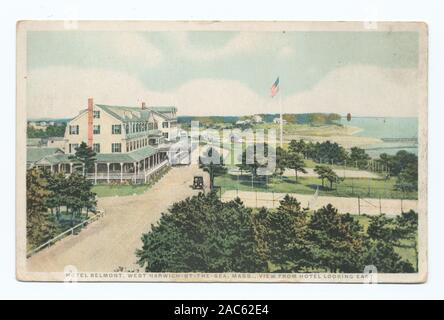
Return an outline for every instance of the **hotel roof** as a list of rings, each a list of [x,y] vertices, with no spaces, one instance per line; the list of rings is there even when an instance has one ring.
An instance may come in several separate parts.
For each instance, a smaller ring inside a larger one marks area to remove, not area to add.
[[[156,153],[157,149],[150,146],[146,146],[142,148],[128,153],[98,153],[95,157],[98,163],[129,163],[138,162]],[[52,165],[61,163],[65,163],[76,162],[69,158],[73,156],[72,154],[58,153],[54,153],[40,158],[34,161],[27,159],[28,162],[36,162],[37,165]],[[57,149],[55,148],[44,148],[47,149]],[[42,148],[34,148],[37,149],[44,149]]]
[[[36,162],[48,156],[50,156],[58,154],[64,155],[63,151],[61,149],[57,148],[53,148],[35,147],[28,147],[27,150],[27,159],[26,157],[27,162]]]
[[[166,113],[176,112],[178,108],[171,106],[165,106],[167,107],[160,106],[148,107],[145,109],[138,107],[118,106],[114,106],[99,104],[95,105],[116,118],[124,122],[139,121],[147,121],[153,112],[167,119],[171,119]]]

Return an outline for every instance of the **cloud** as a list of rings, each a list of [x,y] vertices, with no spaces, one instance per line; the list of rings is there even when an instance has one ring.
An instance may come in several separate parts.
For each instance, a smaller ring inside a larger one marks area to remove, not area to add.
[[[144,100],[149,105],[176,105],[181,115],[240,115],[260,113],[278,113],[280,109],[279,99],[260,95],[239,81],[224,79],[197,79],[189,81],[170,91],[160,92],[147,89],[138,79],[126,73],[99,69],[86,69],[71,67],[50,67],[32,70],[28,77],[28,91],[27,102],[28,118],[45,117],[67,117],[74,116],[82,109],[86,107],[87,97],[93,97],[96,103],[137,106]],[[366,66],[348,66],[331,72],[310,90],[294,95],[281,97],[284,112],[294,113],[311,112],[335,112],[344,115],[349,112],[355,115],[386,116],[416,116],[419,106],[419,84],[417,72],[407,69],[388,69]],[[286,83],[281,83],[283,87],[279,95],[285,94]]]
[[[128,62],[132,62],[136,61],[141,67],[151,67],[159,65],[163,59],[162,52],[147,39],[140,34],[132,33],[114,33],[112,35],[99,39],[99,44],[107,51],[113,52],[117,58],[122,58]]]
[[[98,68],[105,68],[136,71],[142,68],[151,68],[160,65],[164,58],[162,51],[154,45],[148,37],[141,33],[129,32],[117,32],[106,31],[102,32],[80,32],[30,33],[28,41],[29,61],[31,69],[54,65],[65,66],[72,66]]]
[[[256,109],[264,102],[259,96],[240,82],[229,80],[199,79],[190,81],[172,91],[166,92],[159,92],[146,89],[138,79],[125,73],[100,69],[85,69],[73,67],[49,67],[32,70],[27,78],[28,84],[27,106],[28,118],[49,117],[68,117],[75,116],[78,112],[86,107],[87,97],[93,97],[96,103],[137,106],[143,101],[150,105],[178,105],[180,114],[198,115],[217,114],[247,114],[251,111]]]
[[[179,54],[187,59],[195,61],[209,61],[218,60],[244,54],[251,54],[279,46],[278,39],[275,34],[271,34],[255,32],[247,32],[243,31],[238,33],[229,40],[222,46],[215,48],[206,47],[203,49],[190,43],[187,32],[180,32],[170,35],[170,39],[174,42]]]
[[[28,83],[27,86],[28,90],[27,103],[28,117],[32,118],[39,117],[70,117],[75,116],[78,112],[86,107],[88,97],[94,97],[95,101],[98,102],[113,104],[136,104],[139,97],[142,97],[145,90],[142,84],[135,78],[127,74],[101,69],[84,69],[76,67],[48,67],[32,70],[28,75],[27,79]]]
[[[410,69],[383,68],[371,66],[358,66],[354,65],[336,69],[323,78],[310,90],[284,98],[284,105],[285,111],[294,113],[303,112],[335,112],[343,115],[349,112],[357,115],[380,116],[417,116],[420,105],[420,83],[417,71]]]

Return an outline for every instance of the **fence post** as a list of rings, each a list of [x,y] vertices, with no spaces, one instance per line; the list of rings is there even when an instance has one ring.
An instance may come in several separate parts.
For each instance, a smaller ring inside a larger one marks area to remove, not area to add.
[[[272,191],[272,206],[274,209],[274,202],[275,200],[274,195],[274,191]]]
[[[255,190],[255,207],[257,208],[258,203],[257,202],[258,198],[257,200],[257,190]]]
[[[360,197],[358,194],[358,215],[362,214],[361,213],[360,206]]]
[[[381,197],[379,197],[379,204],[380,214],[382,214],[382,210]]]

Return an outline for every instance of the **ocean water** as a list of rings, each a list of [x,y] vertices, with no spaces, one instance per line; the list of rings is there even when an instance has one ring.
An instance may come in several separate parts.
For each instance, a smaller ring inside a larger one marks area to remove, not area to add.
[[[356,136],[370,137],[382,139],[388,139],[391,141],[385,141],[379,144],[375,144],[364,147],[369,155],[373,157],[378,157],[380,153],[394,154],[400,150],[405,150],[417,154],[418,150],[417,138],[418,136],[418,118],[389,117],[385,118],[379,117],[355,117],[349,121],[345,118],[341,119],[340,124],[361,128],[363,130],[355,134]]]

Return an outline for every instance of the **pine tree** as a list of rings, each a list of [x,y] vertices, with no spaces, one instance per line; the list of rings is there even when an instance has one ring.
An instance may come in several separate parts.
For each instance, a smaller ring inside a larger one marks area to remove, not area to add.
[[[299,272],[310,267],[310,257],[311,253],[310,246],[306,238],[307,232],[307,214],[301,207],[300,203],[294,198],[286,195],[277,210],[269,211],[262,209],[255,217],[255,227],[258,246],[260,254],[270,262],[273,271],[282,272]]]
[[[91,172],[93,167],[96,160],[95,155],[96,157],[96,153],[84,142],[82,142],[76,149],[75,155],[69,157],[69,159],[77,161],[81,163],[84,169],[83,170],[83,175],[86,176],[86,173]]]
[[[163,214],[158,224],[152,226],[151,231],[142,236],[143,247],[137,250],[138,264],[147,271],[157,272],[266,272],[266,264],[260,257],[255,239],[255,234],[251,216],[251,209],[246,208],[239,199],[224,203],[219,200],[216,194],[213,192],[206,195],[200,194],[174,204],[167,214]]]
[[[364,235],[361,225],[348,214],[343,215],[338,213],[338,210],[329,204],[313,213],[309,223],[310,232],[309,237],[313,247],[313,261],[317,262],[317,267],[321,269],[326,267],[328,272],[362,272],[363,268],[360,259],[364,251]]]
[[[287,155],[286,163],[286,167],[295,171],[295,180],[297,183],[298,179],[298,172],[307,173],[307,172],[304,167],[305,167],[305,164],[302,158],[299,153],[291,152],[290,151]]]

